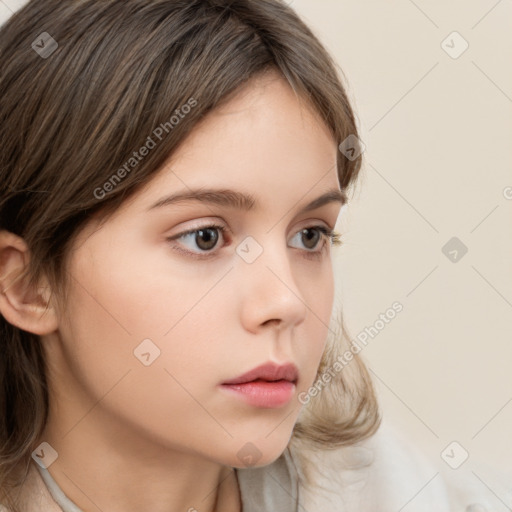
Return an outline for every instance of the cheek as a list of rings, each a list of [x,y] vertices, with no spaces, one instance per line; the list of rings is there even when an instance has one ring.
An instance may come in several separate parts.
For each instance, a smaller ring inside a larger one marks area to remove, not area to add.
[[[296,350],[300,350],[304,369],[302,383],[298,385],[301,390],[310,386],[313,382],[325,348],[330,329],[334,329],[331,323],[334,301],[334,284],[332,270],[331,266],[327,266],[321,275],[317,275],[317,280],[309,282],[309,288],[310,292],[305,296],[305,302],[308,308],[308,312],[306,334],[308,341],[298,345]]]
[[[223,282],[216,286],[220,276],[211,276],[203,279],[151,265],[134,268],[127,259],[116,264],[106,256],[102,259],[97,255],[94,264],[83,260],[69,269],[74,279],[60,332],[63,342],[64,359],[73,385],[79,387],[81,396],[85,395],[90,403],[102,403],[93,414],[107,410],[125,423],[144,429],[153,436],[165,438],[189,436],[200,425],[208,425],[212,420],[200,405],[211,401],[215,386],[221,379],[233,337],[234,318],[232,309],[229,323],[225,317],[229,308],[225,303],[227,286]],[[88,410],[91,406],[82,402],[81,409]],[[231,336],[221,330],[228,326]],[[152,272],[144,272],[142,268],[149,268]]]
[[[106,335],[113,338],[108,347],[115,351],[126,350],[128,344],[132,349],[145,338],[167,340],[175,329],[196,307],[204,298],[219,279],[216,275],[201,273],[189,266],[188,269],[181,267],[166,253],[164,248],[138,247],[136,243],[124,248],[122,239],[113,241],[106,250],[98,244],[90,249],[81,259],[71,266],[70,272],[75,277],[73,322],[91,338],[97,339]]]

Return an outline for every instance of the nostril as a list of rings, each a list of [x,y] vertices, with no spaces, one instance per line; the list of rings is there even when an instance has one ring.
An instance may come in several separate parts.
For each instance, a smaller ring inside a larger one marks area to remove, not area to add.
[[[265,321],[263,325],[271,324],[269,325],[271,325],[275,323],[278,327],[280,324],[281,320],[277,319],[271,319],[266,321]]]

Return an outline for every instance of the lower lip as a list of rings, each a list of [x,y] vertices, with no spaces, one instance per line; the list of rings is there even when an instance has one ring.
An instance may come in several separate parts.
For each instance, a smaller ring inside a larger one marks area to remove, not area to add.
[[[259,380],[240,384],[222,384],[220,387],[240,398],[250,405],[265,408],[275,408],[282,407],[290,401],[295,391],[296,387],[294,383],[286,380],[281,380],[272,382]]]

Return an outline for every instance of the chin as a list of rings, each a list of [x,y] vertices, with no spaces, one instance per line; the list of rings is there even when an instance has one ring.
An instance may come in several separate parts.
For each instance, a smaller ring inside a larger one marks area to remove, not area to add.
[[[255,467],[262,467],[271,464],[280,457],[287,447],[289,438],[283,439],[274,439],[272,440],[259,438],[252,441],[251,440],[241,443],[239,442],[234,444],[235,450],[227,465],[241,469]]]

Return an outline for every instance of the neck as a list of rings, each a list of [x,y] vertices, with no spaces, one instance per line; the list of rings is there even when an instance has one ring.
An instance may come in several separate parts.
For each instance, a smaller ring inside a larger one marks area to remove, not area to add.
[[[133,512],[144,510],[155,512],[241,512],[241,501],[236,474],[232,468],[210,461],[191,453],[166,448],[140,435],[131,435],[121,430],[113,418],[109,418],[109,428],[105,430],[103,421],[91,421],[92,411],[87,421],[77,425],[68,433],[58,431],[51,420],[39,442],[46,441],[57,451],[58,457],[47,469],[64,494],[84,512],[96,512],[100,510],[112,512]],[[94,414],[96,420],[100,419],[102,412],[99,408]]]

